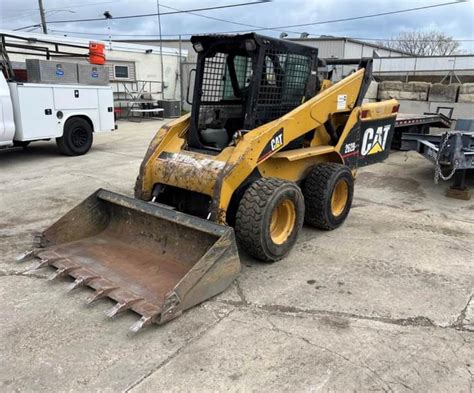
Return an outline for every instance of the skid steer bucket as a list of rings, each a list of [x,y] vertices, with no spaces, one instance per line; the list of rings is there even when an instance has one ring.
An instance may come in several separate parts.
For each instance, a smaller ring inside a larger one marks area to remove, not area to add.
[[[125,310],[132,310],[142,316],[130,329],[135,332],[152,323],[161,324],[178,316],[185,310],[225,290],[240,271],[240,262],[232,228],[174,211],[168,208],[127,197],[105,190],[99,189],[42,233],[39,247],[29,254],[38,259],[36,267],[51,266],[57,269],[50,278],[54,278],[68,275],[75,279],[69,289],[85,285],[95,290],[88,303],[106,296],[117,302],[115,306],[106,312],[110,318]]]

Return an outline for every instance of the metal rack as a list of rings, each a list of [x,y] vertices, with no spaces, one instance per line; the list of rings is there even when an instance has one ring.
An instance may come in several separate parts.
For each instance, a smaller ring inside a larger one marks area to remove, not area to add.
[[[88,58],[89,54],[89,50],[88,46],[53,42],[54,41],[42,40],[31,37],[28,38],[10,34],[0,33],[0,70],[3,71],[7,80],[14,80],[15,76],[8,54],[12,54],[31,55],[40,57],[44,57],[48,60],[55,58]],[[69,52],[68,48],[84,49],[86,53]],[[36,44],[44,44],[52,46],[52,49],[48,46],[41,46]]]
[[[117,117],[128,119],[134,118],[132,109],[152,109],[158,107],[158,99],[163,99],[163,81],[148,81],[144,80],[128,81],[116,81],[111,81],[114,93],[114,104],[116,111]],[[157,96],[160,98],[153,98],[153,96]]]

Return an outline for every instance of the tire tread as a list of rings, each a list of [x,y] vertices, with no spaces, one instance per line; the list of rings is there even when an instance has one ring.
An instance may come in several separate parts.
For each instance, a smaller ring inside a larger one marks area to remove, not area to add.
[[[288,182],[275,178],[261,178],[251,184],[244,194],[241,200],[237,211],[235,227],[236,231],[236,236],[239,242],[249,254],[263,261],[271,262],[276,260],[268,255],[262,246],[262,239],[265,235],[263,232],[260,224],[263,219],[268,201],[274,194],[277,189],[288,183]]]
[[[334,174],[344,168],[350,173],[349,169],[337,163],[328,162],[315,165],[305,180],[303,191],[305,206],[305,222],[308,224],[321,229],[330,230],[335,229],[335,227],[330,221],[327,213],[326,204],[329,190],[328,189],[329,183]]]

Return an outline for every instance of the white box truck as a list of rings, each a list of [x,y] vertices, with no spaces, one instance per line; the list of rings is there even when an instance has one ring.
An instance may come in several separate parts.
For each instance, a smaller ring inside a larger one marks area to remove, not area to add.
[[[7,82],[2,72],[0,72],[0,147],[25,146],[34,141],[55,139],[61,153],[72,156],[86,154],[89,150],[93,141],[93,133],[113,131],[115,128],[112,86],[101,86],[69,84],[71,85],[13,82]]]

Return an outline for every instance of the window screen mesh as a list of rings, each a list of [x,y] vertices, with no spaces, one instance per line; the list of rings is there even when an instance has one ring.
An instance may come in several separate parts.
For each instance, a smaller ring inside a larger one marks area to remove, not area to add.
[[[205,128],[211,124],[219,123],[220,119],[244,117],[245,106],[245,94],[244,89],[249,85],[252,72],[251,61],[251,57],[235,56],[230,58],[234,65],[236,78],[239,92],[235,93],[231,80],[230,72],[227,64],[228,54],[222,53],[217,53],[212,57],[205,58],[202,86],[201,102],[199,110],[199,115],[198,128]]]
[[[257,87],[256,101],[246,124],[241,124],[247,128],[253,128],[282,116],[301,104],[306,92],[306,87],[311,68],[312,57],[269,49],[264,52],[263,69]],[[248,88],[252,75],[252,61],[250,57],[238,56],[232,56],[229,60],[235,68],[236,86],[232,84],[231,71],[228,66],[228,54],[219,52],[212,56],[205,59],[202,81],[202,87],[201,102],[199,107],[198,128],[203,129],[209,127],[222,127],[227,118],[244,118],[248,95]]]
[[[258,89],[255,124],[256,126],[273,120],[285,114],[300,105],[305,95],[306,86],[310,72],[311,62],[311,58],[307,56],[295,54],[290,54],[274,50],[266,50],[264,60],[261,80]]]

